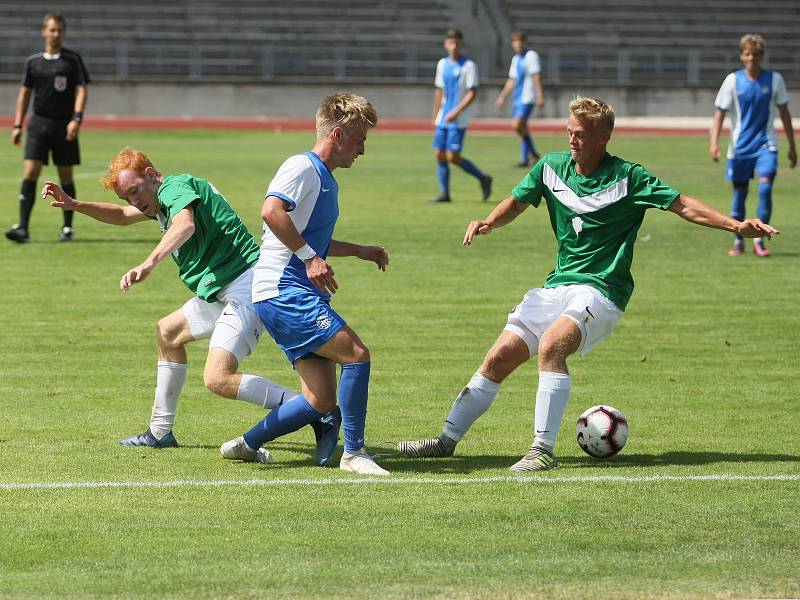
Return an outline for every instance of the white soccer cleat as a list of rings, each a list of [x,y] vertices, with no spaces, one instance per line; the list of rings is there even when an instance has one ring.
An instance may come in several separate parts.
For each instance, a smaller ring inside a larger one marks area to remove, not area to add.
[[[365,448],[361,448],[358,452],[352,453],[345,451],[340,460],[340,469],[346,471],[363,475],[372,475],[385,476],[390,475],[390,472],[384,469],[377,464],[372,457],[367,454]]]
[[[222,459],[240,460],[250,462],[268,463],[273,461],[272,455],[265,448],[261,448],[254,450],[248,447],[242,436],[222,444],[220,448],[220,455]]]

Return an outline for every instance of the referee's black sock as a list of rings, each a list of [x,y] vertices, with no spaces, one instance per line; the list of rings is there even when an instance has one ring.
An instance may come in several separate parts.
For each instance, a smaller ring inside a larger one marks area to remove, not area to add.
[[[74,211],[68,210],[63,211],[63,223],[64,227],[72,227],[73,217]],[[76,192],[74,182],[67,184],[63,184],[62,188],[66,194],[73,198],[76,198]]]
[[[19,227],[27,231],[28,231],[29,221],[32,210],[35,203],[35,191],[37,184],[37,180],[31,180],[23,179],[21,186],[20,194],[19,198],[20,202],[20,220]]]

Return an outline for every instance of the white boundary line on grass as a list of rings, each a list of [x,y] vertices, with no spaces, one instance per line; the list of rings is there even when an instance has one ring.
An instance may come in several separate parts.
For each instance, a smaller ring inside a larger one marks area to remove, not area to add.
[[[300,486],[305,487],[351,485],[468,485],[494,483],[540,484],[622,483],[697,482],[800,482],[800,475],[747,475],[721,474],[719,475],[698,475],[676,476],[664,475],[642,476],[625,476],[605,475],[564,477],[540,476],[442,477],[382,477],[307,479],[272,479],[228,480],[199,480],[95,482],[44,482],[0,483],[0,491],[31,490],[62,490],[108,488],[133,488],[240,487]]]

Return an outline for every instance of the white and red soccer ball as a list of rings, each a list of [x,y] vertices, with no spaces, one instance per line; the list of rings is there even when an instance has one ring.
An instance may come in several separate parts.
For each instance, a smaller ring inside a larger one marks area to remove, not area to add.
[[[595,458],[604,459],[615,455],[623,448],[627,441],[629,432],[627,420],[621,411],[607,405],[598,405],[588,409],[581,414],[577,421],[577,440],[579,445],[586,453]]]

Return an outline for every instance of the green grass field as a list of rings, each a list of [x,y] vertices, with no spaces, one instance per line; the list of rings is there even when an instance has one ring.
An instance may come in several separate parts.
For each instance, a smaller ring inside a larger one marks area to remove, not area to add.
[[[0,386],[0,598],[101,597],[142,598],[780,598],[800,596],[800,449],[797,440],[800,268],[799,176],[782,159],[772,222],[782,230],[768,259],[726,257],[730,235],[688,224],[672,214],[651,210],[639,235],[634,267],[637,290],[614,335],[585,358],[572,358],[573,390],[557,447],[561,467],[542,476],[512,477],[508,469],[531,443],[536,365],[526,364],[505,383],[493,407],[459,445],[455,458],[414,462],[391,455],[394,441],[438,434],[447,412],[527,288],[540,286],[554,264],[554,242],[544,208],[526,211],[516,222],[467,248],[460,245],[466,223],[489,213],[473,178],[453,171],[453,205],[428,205],[437,190],[429,136],[375,134],[354,169],[335,171],[342,190],[337,239],[385,245],[392,260],[386,274],[354,258],[334,260],[340,287],[333,304],[370,347],[373,363],[367,444],[393,476],[379,482],[313,466],[314,439],[308,428],[270,445],[277,462],[267,465],[232,463],[218,458],[218,444],[242,433],[263,416],[253,406],[217,398],[202,387],[203,344],[190,348],[190,370],[174,430],[182,448],[158,451],[122,448],[116,440],[146,428],[154,389],[156,320],[189,297],[168,261],[126,296],[117,291],[120,275],[143,259],[160,238],[156,224],[110,227],[76,215],[74,243],[57,243],[61,215],[41,200],[34,209],[30,245],[1,241]],[[82,199],[113,200],[97,183],[108,159],[125,143],[146,151],[164,173],[190,172],[215,182],[255,233],[260,231],[259,210],[265,187],[284,157],[311,147],[312,135],[238,132],[86,132],[82,138],[83,162],[76,181]],[[641,163],[670,184],[727,212],[730,194],[720,166],[708,160],[706,138],[618,138],[610,151]],[[604,463],[586,457],[574,441],[574,420],[585,408],[603,402],[624,410],[632,430],[622,454]],[[510,165],[519,158],[512,136],[470,136],[464,154],[495,176],[495,202],[505,197],[523,173]],[[0,226],[15,223],[22,153],[7,143],[0,151]],[[243,367],[294,387],[295,375],[273,343],[267,338]],[[540,138],[544,151],[564,148],[563,138]],[[758,195],[752,190],[747,208],[754,211]]]

